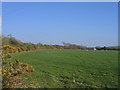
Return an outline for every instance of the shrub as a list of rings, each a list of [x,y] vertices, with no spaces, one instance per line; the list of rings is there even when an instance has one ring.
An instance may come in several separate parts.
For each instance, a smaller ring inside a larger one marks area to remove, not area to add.
[[[30,76],[32,71],[33,72],[34,72],[34,68],[28,64],[27,63],[23,63],[18,60],[11,60],[11,57],[9,53],[2,53],[2,58],[3,62],[2,69],[2,78],[3,76],[2,84],[3,88],[19,88],[23,87],[24,88],[28,87],[28,85],[26,81],[24,80],[24,76]],[[5,52],[4,49],[3,52]]]
[[[8,64],[4,65],[3,71],[2,69],[3,80],[2,85],[3,83],[3,88],[13,88],[17,87],[17,86],[22,84],[24,86],[25,86],[24,80],[21,79],[21,77],[25,75],[29,75],[30,73],[34,71],[33,67],[28,64],[22,63],[18,60],[13,61],[15,62],[9,62],[9,64]],[[7,68],[5,68],[6,65],[7,65]],[[24,85],[23,84],[24,83]]]

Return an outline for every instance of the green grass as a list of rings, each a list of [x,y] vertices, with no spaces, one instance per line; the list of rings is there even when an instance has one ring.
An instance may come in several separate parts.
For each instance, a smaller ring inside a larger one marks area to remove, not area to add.
[[[118,78],[117,76],[118,74],[118,52],[116,51],[93,51],[75,50],[39,50],[37,51],[25,52],[12,54],[12,58],[16,58],[21,60],[20,61],[27,63],[31,65],[35,68],[35,72],[32,74],[32,78],[29,79],[32,80],[36,80],[36,81],[40,86],[42,88],[56,88],[69,87],[73,88],[77,87],[90,88],[104,87],[108,87],[112,88],[117,87],[118,81],[117,82]]]

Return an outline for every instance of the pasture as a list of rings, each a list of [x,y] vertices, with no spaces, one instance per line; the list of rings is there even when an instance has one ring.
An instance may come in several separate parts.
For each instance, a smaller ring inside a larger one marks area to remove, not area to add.
[[[12,54],[12,58],[19,59],[20,59],[21,62],[23,62],[27,63],[31,65],[35,68],[35,72],[32,73],[31,78],[29,78],[30,81],[34,81],[38,83],[41,88],[64,88],[62,87],[70,88],[68,87],[75,88],[81,88],[79,87],[86,88],[101,88],[105,87],[112,88],[117,87],[118,81],[118,76],[117,78],[118,72],[118,52],[116,51],[97,51],[90,50],[92,51],[80,50],[38,50],[34,51],[17,53]]]

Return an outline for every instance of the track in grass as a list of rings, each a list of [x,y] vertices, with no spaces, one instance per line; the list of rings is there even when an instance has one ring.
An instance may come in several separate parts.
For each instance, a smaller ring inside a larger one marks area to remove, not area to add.
[[[38,51],[25,52],[12,54],[12,58],[16,58],[22,60],[20,61],[25,62],[31,65],[35,68],[35,72],[32,74],[32,78],[29,79],[32,80],[36,80],[42,88],[53,88],[72,87],[70,88],[75,87],[91,88],[102,87],[117,87],[118,81],[117,82],[118,78],[117,76],[118,74],[118,52],[116,51],[94,51],[76,50],[36,50]]]

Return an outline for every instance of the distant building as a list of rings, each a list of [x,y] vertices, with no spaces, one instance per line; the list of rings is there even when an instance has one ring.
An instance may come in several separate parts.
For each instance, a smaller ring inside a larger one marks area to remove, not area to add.
[[[95,50],[96,50],[95,46],[94,49]]]

